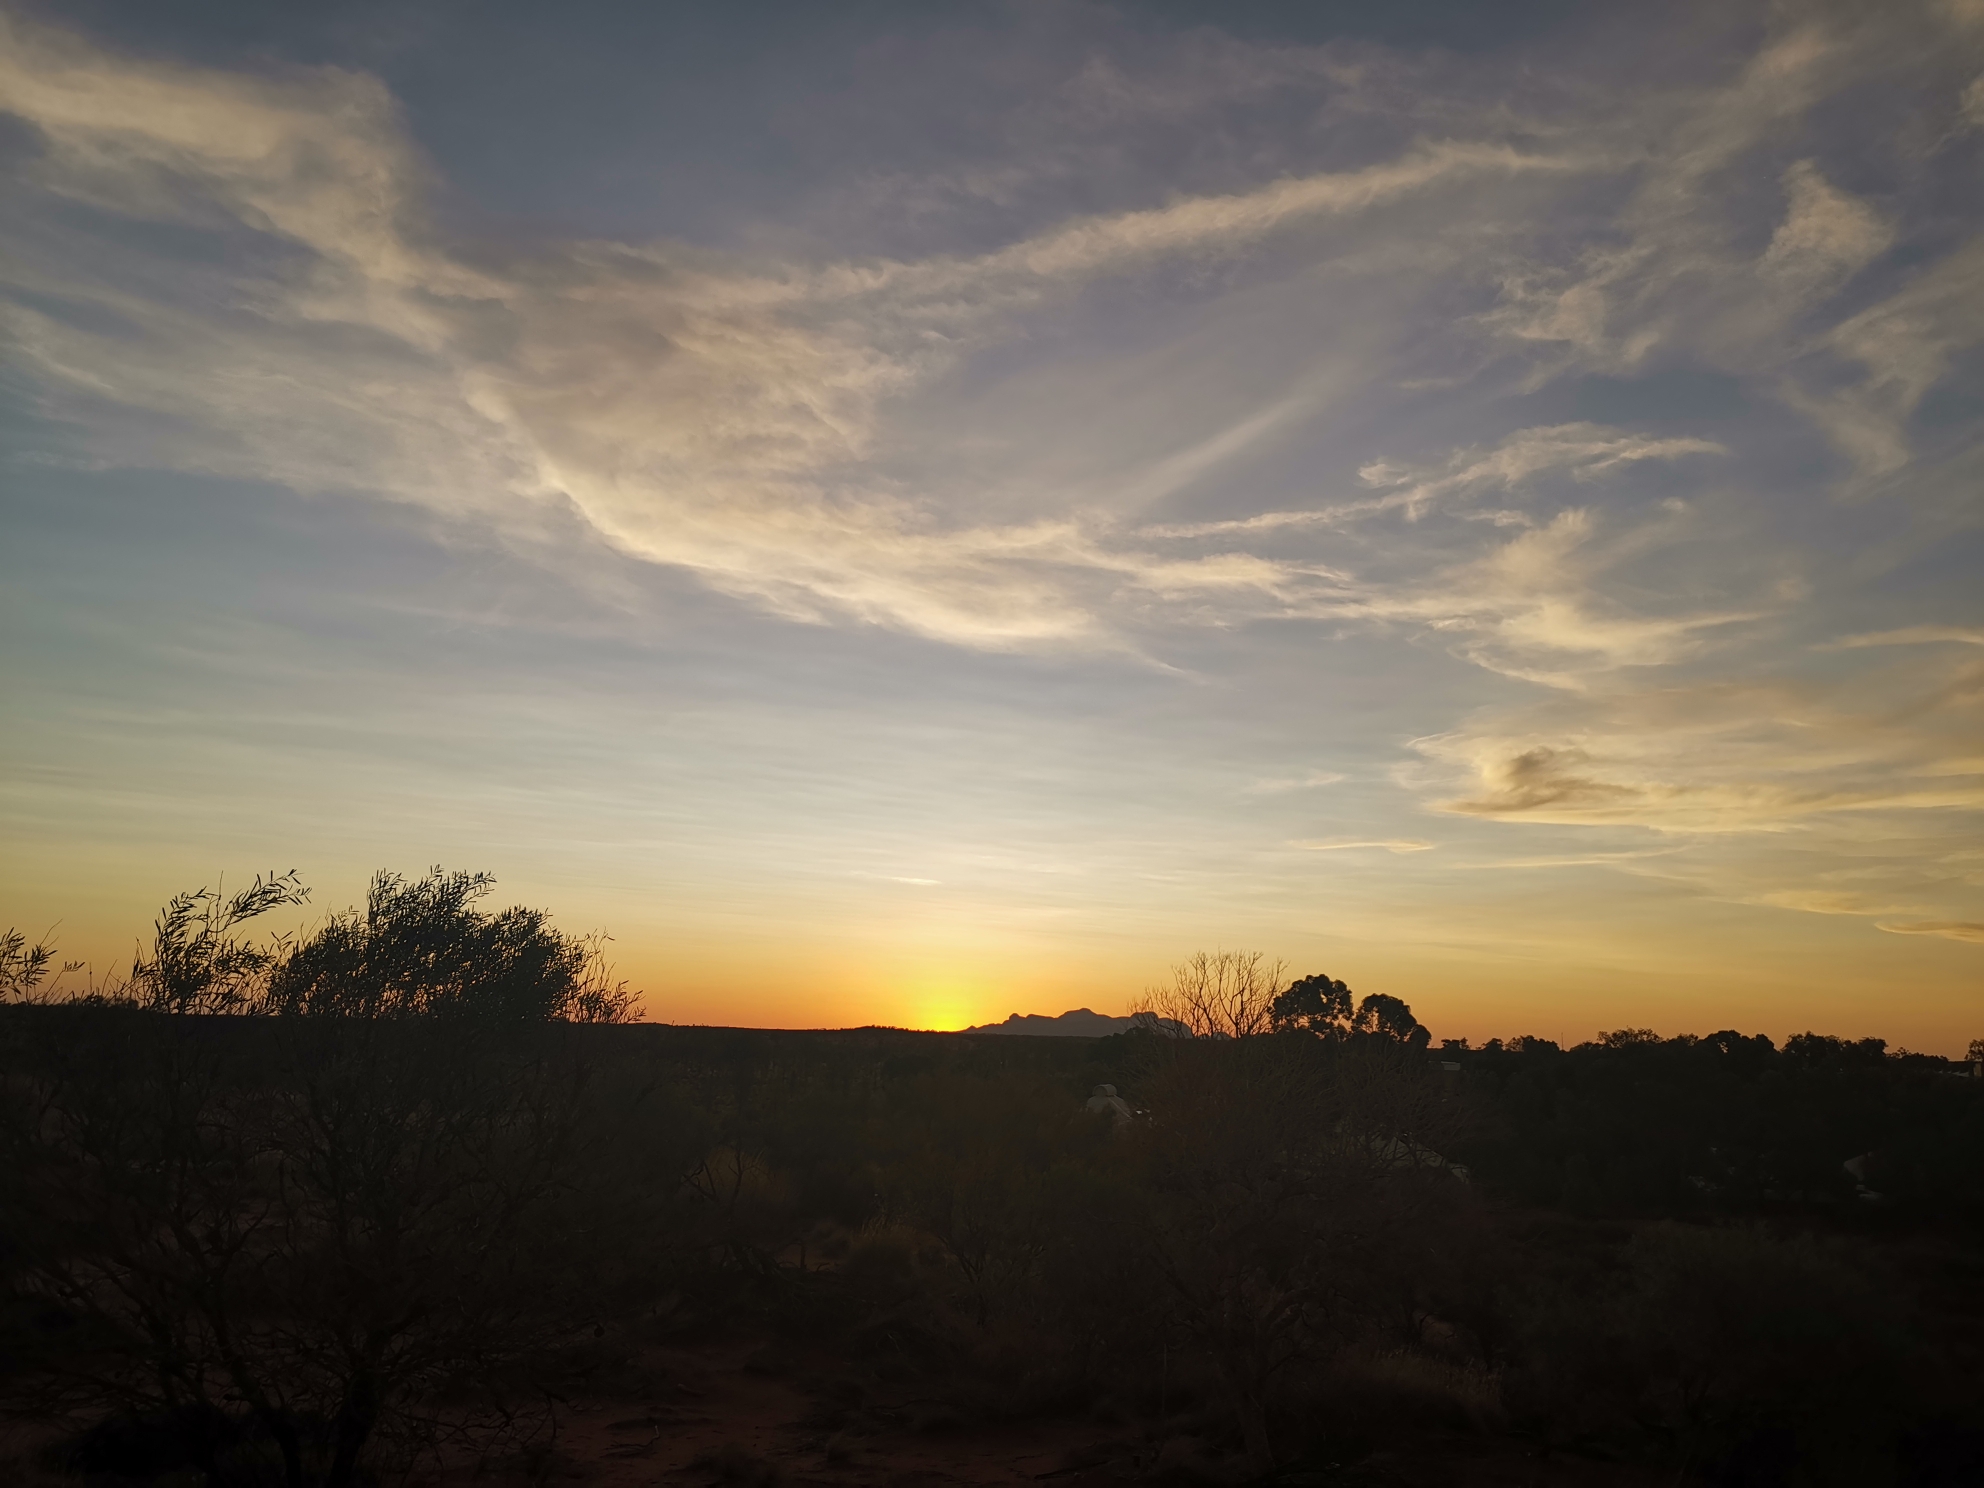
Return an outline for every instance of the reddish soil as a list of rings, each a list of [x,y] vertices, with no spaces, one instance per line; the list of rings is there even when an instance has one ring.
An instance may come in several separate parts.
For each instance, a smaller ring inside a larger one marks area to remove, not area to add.
[[[430,1462],[385,1480],[393,1488],[819,1488],[924,1488],[1027,1484],[1042,1488],[1120,1488],[1131,1483],[1232,1488],[1249,1477],[1190,1434],[1147,1426],[1113,1426],[1089,1414],[984,1422],[969,1422],[932,1389],[883,1381],[830,1356],[759,1342],[650,1350],[608,1382],[569,1392],[557,1403],[553,1428],[530,1450],[454,1460],[444,1469]],[[1669,1488],[1690,1481],[1644,1468],[1538,1452],[1523,1442],[1477,1435],[1432,1433],[1406,1446],[1277,1478],[1287,1488]],[[43,1451],[57,1439],[49,1429],[14,1424],[0,1431],[0,1480],[31,1488],[72,1488],[81,1480],[44,1466]],[[185,1488],[191,1477],[159,1479],[153,1488]]]
[[[665,1488],[669,1485],[782,1485],[786,1488],[935,1488],[939,1485],[1041,1485],[1045,1488],[1113,1488],[1126,1482],[1228,1484],[1244,1479],[1230,1459],[1222,1461],[1194,1438],[1105,1425],[1087,1416],[976,1423],[962,1421],[947,1403],[910,1385],[889,1386],[796,1354],[781,1345],[742,1344],[698,1349],[657,1349],[640,1361],[639,1387],[569,1398],[559,1410],[555,1441],[548,1452],[463,1469],[456,1482],[584,1483],[589,1488]],[[1556,1455],[1540,1456],[1524,1444],[1473,1436],[1433,1436],[1401,1449],[1284,1478],[1285,1483],[1323,1488],[1650,1488],[1675,1482],[1671,1474]]]

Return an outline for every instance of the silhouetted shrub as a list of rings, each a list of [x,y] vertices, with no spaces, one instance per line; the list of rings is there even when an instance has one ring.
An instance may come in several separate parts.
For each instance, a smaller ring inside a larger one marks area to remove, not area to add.
[[[279,1456],[288,1483],[351,1484],[378,1431],[411,1432],[421,1409],[445,1396],[461,1424],[476,1414],[475,1393],[571,1325],[601,1247],[627,1244],[626,1226],[613,1224],[627,1175],[611,1170],[629,1148],[580,1148],[587,1125],[586,1069],[505,1035],[434,1023],[190,1021],[103,1009],[47,1009],[36,1054],[11,1082],[4,1143],[7,1196],[20,1205],[14,1280],[63,1310],[75,1325],[75,1345],[50,1358],[39,1387],[48,1406],[120,1405],[142,1419],[248,1420]]]
[[[1683,1225],[1665,1221],[1642,1229],[1571,1285],[1561,1273],[1528,1297],[1526,1331],[1507,1389],[1512,1410],[1551,1435],[1654,1457],[1686,1469],[1750,1474],[1749,1482],[1771,1462],[1791,1473],[1781,1481],[1848,1484],[1880,1480],[1911,1388],[1908,1307],[1902,1293],[1869,1271],[1867,1260],[1807,1235],[1778,1238],[1757,1227]]]
[[[567,936],[550,927],[546,911],[515,906],[490,915],[472,907],[494,889],[487,874],[445,873],[437,867],[424,878],[411,880],[383,870],[372,879],[365,908],[336,916],[274,965],[266,995],[266,1008],[275,1013],[363,1017],[441,1016],[520,1021],[620,1021],[632,1002],[623,984],[613,983],[604,965],[599,940]]]
[[[1240,1465],[1328,1464],[1414,1438],[1508,1435],[1712,1483],[1956,1482],[1974,1442],[1984,1270],[1968,1223],[1984,1180],[1984,1083],[1864,1042],[1618,1034],[1568,1050],[1534,1038],[1428,1054],[1417,1020],[1333,982],[1266,1032],[1184,1039],[1155,1027],[1099,1041],[586,1025],[571,1018],[572,947],[538,917],[483,915],[475,879],[385,887],[377,917],[349,916],[290,955],[290,1017],[181,1017],[126,1006],[8,1006],[0,1016],[0,1394],[91,1428],[72,1442],[71,1467],[229,1481],[354,1482],[367,1466],[406,1466],[444,1430],[486,1442],[531,1425],[517,1402],[556,1376],[628,1368],[644,1343],[751,1337],[758,1368],[801,1388],[823,1353],[837,1357],[814,1424],[824,1433],[939,1428],[1053,1409],[1110,1424],[1124,1470],[1233,1478]],[[1121,1124],[1083,1109],[1096,1083],[1118,1084],[1139,1114]]]

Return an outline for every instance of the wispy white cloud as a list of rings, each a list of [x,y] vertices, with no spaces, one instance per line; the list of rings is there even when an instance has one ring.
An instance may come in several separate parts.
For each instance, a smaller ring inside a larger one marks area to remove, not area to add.
[[[1892,630],[1852,636],[1830,643],[1834,648],[1853,649],[1880,646],[1943,644],[1984,645],[1984,628],[1931,625],[1915,625]]]
[[[1047,280],[1119,269],[1127,262],[1160,254],[1232,251],[1235,245],[1254,242],[1287,225],[1310,217],[1358,212],[1458,177],[1589,170],[1599,162],[1588,156],[1530,153],[1497,143],[1452,141],[1416,147],[1403,158],[1351,171],[1282,181],[1234,195],[1183,201],[1165,207],[1073,223],[965,265],[971,277],[1016,272]]]
[[[1894,240],[1893,228],[1864,203],[1829,185],[1811,160],[1797,162],[1784,173],[1787,209],[1757,267],[1758,273],[1801,301],[1824,295],[1885,251]]]
[[[1585,482],[1635,463],[1652,460],[1672,460],[1692,454],[1727,455],[1728,449],[1716,441],[1690,437],[1654,438],[1589,423],[1522,429],[1488,451],[1462,451],[1449,458],[1445,471],[1435,474],[1374,461],[1358,472],[1365,485],[1381,488],[1406,487],[1400,499],[1410,512],[1451,495],[1471,495],[1486,489],[1512,489],[1540,474],[1559,471]]]
[[[1976,944],[1984,944],[1984,921],[1911,920],[1907,921],[1877,921],[1877,928],[1895,934],[1932,936]]]
[[[1965,123],[1972,127],[1984,127],[1984,74],[1969,83],[1963,91],[1961,102],[1961,115]]]
[[[1382,839],[1378,840],[1295,840],[1291,845],[1307,851],[1326,852],[1368,850],[1381,850],[1396,854],[1414,853],[1433,849],[1437,844],[1418,839]]]
[[[1663,679],[1643,688],[1584,693],[1568,711],[1550,708],[1481,719],[1467,730],[1419,742],[1421,754],[1461,770],[1473,789],[1444,801],[1443,810],[1490,819],[1638,826],[1675,834],[1778,832],[1844,813],[1984,810],[1984,776],[1969,736],[1979,721],[1974,669],[1924,665],[1899,675],[1858,675],[1828,683]]]
[[[1437,466],[1365,463],[1370,498],[1305,510],[1151,526],[1129,541],[1110,518],[1076,508],[1017,522],[977,518],[966,487],[934,493],[888,473],[901,434],[891,410],[1043,305],[1156,260],[1233,259],[1299,224],[1340,220],[1524,175],[1573,179],[1620,165],[1616,148],[1556,133],[1545,147],[1459,136],[1416,143],[1388,160],[1067,222],[982,254],[749,267],[678,248],[579,243],[520,260],[452,248],[425,218],[426,181],[390,98],[374,79],[328,69],[261,78],[113,57],[64,34],[9,20],[0,94],[47,142],[37,181],[135,219],[217,225],[304,251],[211,285],[206,297],[160,296],[77,274],[63,243],[28,256],[20,287],[117,314],[124,335],[25,305],[10,313],[16,352],[41,375],[51,412],[109,403],[149,414],[99,454],[280,481],[304,489],[364,487],[529,530],[532,507],[569,502],[610,543],[801,620],[855,619],[976,646],[1115,645],[1117,595],[1184,603],[1180,620],[1282,614],[1381,619],[1407,614],[1499,638],[1472,653],[1498,667],[1514,652],[1585,652],[1654,663],[1725,618],[1642,619],[1599,606],[1543,572],[1587,547],[1587,517],[1567,512],[1475,564],[1482,603],[1448,608],[1393,593],[1331,592],[1343,569],[1269,554],[1151,555],[1136,539],[1256,538],[1511,489],[1551,471],[1588,481],[1633,463],[1725,452],[1713,439],[1645,436],[1585,422],[1526,429]],[[1658,154],[1629,214],[1644,237],[1699,218],[1704,180],[1763,130],[1811,103],[1840,64],[1837,41],[1808,26],[1775,40]],[[1837,345],[1877,370],[1866,390],[1838,395],[1840,438],[1913,406],[1960,340],[1971,275],[1958,264],[1839,327]],[[1802,161],[1785,176],[1791,204],[1757,271],[1807,295],[1881,251],[1890,229]],[[1306,411],[1299,394],[1244,415],[1148,465],[1135,499],[1152,504],[1201,479]]]
[[[1357,472],[1362,485],[1387,492],[1383,496],[1307,510],[1269,512],[1250,517],[1207,522],[1163,524],[1145,528],[1142,535],[1160,538],[1184,538],[1267,533],[1282,529],[1340,526],[1349,521],[1400,510],[1413,519],[1435,504],[1471,498],[1489,490],[1511,491],[1545,473],[1559,473],[1586,482],[1631,464],[1651,460],[1673,460],[1690,454],[1728,454],[1718,442],[1690,437],[1654,438],[1584,422],[1519,430],[1491,448],[1456,451],[1439,467],[1428,469],[1379,460],[1366,463]]]
[[[1973,743],[1984,723],[1977,665],[1964,648],[1930,647],[1905,660],[1885,659],[1800,677],[1711,671],[1694,677],[1659,676],[1633,686],[1609,685],[1523,709],[1484,713],[1460,730],[1417,742],[1427,766],[1401,775],[1439,811],[1481,821],[1653,833],[1672,845],[1657,863],[1620,862],[1619,871],[1656,876],[1730,902],[1911,925],[1960,924],[1984,890],[1974,848],[1984,803],[1984,763]]]
[[[1500,541],[1474,557],[1397,581],[1361,581],[1320,574],[1288,608],[1289,615],[1416,631],[1490,671],[1572,694],[1587,692],[1621,669],[1669,666],[1711,648],[1721,632],[1757,619],[1764,611],[1632,606],[1612,594],[1618,569],[1675,540],[1688,519],[1685,507],[1611,533],[1589,507],[1572,507]]]
[[[1881,79],[1935,96],[1921,59],[1930,48],[1947,52],[1928,71],[1945,74],[1977,55],[1974,33],[1955,38],[1817,7],[1787,7],[1781,29],[1733,79],[1687,98],[1688,118],[1647,161],[1643,180],[1616,218],[1610,241],[1582,247],[1571,262],[1525,259],[1506,273],[1501,304],[1482,322],[1503,336],[1549,350],[1533,375],[1535,385],[1574,367],[1624,374],[1643,366],[1658,348],[1697,356],[1743,375],[1776,378],[1777,395],[1812,421],[1848,458],[1860,487],[1901,470],[1910,459],[1909,419],[1958,353],[1984,339],[1978,241],[1963,243],[1874,303],[1842,317],[1833,309],[1842,289],[1898,242],[1896,222],[1830,179],[1819,159],[1797,159],[1781,173],[1782,207],[1761,253],[1755,252],[1750,206],[1759,194],[1728,189],[1746,157],[1781,146],[1803,116],[1828,96]]]
[[[1583,245],[1570,263],[1531,260],[1512,267],[1504,279],[1502,303],[1483,323],[1516,340],[1561,348],[1562,355],[1544,364],[1545,377],[1575,363],[1618,373],[1636,368],[1656,346],[1684,336],[1712,347],[1730,341],[1753,342],[1761,327],[1740,279],[1754,278],[1754,264],[1745,265],[1716,183],[1720,173],[1823,97],[1848,68],[1842,39],[1818,23],[1795,19],[1772,37],[1726,82],[1646,101],[1656,118],[1669,110],[1662,145],[1645,156],[1639,183],[1619,213],[1608,242]],[[1719,330],[1734,311],[1742,329]]]
[[[800,619],[853,618],[988,647],[1072,641],[1106,645],[1109,623],[1075,580],[1083,574],[1164,599],[1224,593],[1281,601],[1301,575],[1268,558],[1148,558],[1100,539],[1079,516],[989,526],[874,476],[888,402],[925,383],[1027,305],[1158,256],[1230,255],[1297,221],[1357,213],[1455,180],[1577,168],[1575,162],[1480,141],[1429,142],[1392,160],[1139,211],[1079,219],[981,256],[746,270],[677,250],[585,244],[534,261],[470,264],[441,244],[423,218],[421,172],[376,81],[326,70],[269,81],[110,57],[60,34],[11,22],[0,96],[48,140],[42,183],[142,219],[212,215],[308,251],[306,262],[217,288],[230,306],[150,299],[74,280],[54,254],[23,275],[23,287],[115,309],[133,330],[114,339],[52,314],[17,308],[13,340],[56,401],[103,400],[173,420],[119,455],[317,488],[368,487],[456,511],[570,500],[609,542]],[[1150,498],[1194,477],[1289,414],[1285,404],[1202,441],[1154,470]]]
[[[1349,777],[1340,772],[1330,771],[1313,771],[1296,777],[1268,779],[1253,782],[1245,788],[1251,794],[1274,794],[1291,791],[1314,789],[1341,783]]]
[[[1842,322],[1829,333],[1825,342],[1837,355],[1862,365],[1866,374],[1858,384],[1833,393],[1799,392],[1795,401],[1813,414],[1866,478],[1889,475],[1903,468],[1911,457],[1906,422],[1958,353],[1984,341],[1984,238],[1976,238],[1924,272],[1892,296]]]

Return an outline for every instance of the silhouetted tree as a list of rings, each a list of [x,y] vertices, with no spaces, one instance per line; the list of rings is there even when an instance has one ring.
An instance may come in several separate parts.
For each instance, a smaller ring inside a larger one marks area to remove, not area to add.
[[[1794,1062],[1809,1065],[1853,1066],[1879,1066],[1886,1058],[1886,1040],[1877,1038],[1850,1040],[1807,1032],[1791,1036],[1786,1041],[1783,1053]]]
[[[1344,981],[1331,979],[1327,974],[1315,974],[1294,981],[1271,1002],[1270,1017],[1275,1031],[1307,1033],[1337,1041],[1360,1035],[1377,1037],[1418,1051],[1430,1045],[1430,1031],[1420,1024],[1405,1001],[1388,994],[1373,993],[1358,1001]]]
[[[124,995],[151,1010],[178,1014],[216,1014],[251,1010],[259,1004],[267,975],[281,957],[286,944],[280,936],[269,946],[258,946],[237,931],[242,924],[278,908],[306,903],[309,892],[294,871],[258,876],[248,888],[232,896],[206,888],[173,896],[155,922],[151,954],[135,961]]]
[[[1352,1024],[1353,994],[1344,982],[1319,973],[1297,979],[1274,999],[1270,1010],[1273,1027],[1279,1031],[1300,1031],[1325,1036],[1342,1037]]]
[[[418,880],[381,870],[371,882],[365,907],[337,915],[283,958],[270,977],[266,1006],[275,1013],[358,1017],[471,1016],[502,1021],[620,1022],[628,1015],[633,997],[605,966],[600,937],[570,937],[550,927],[546,911],[515,906],[489,915],[474,906],[493,891],[494,879],[486,873],[445,873],[437,867]]]
[[[1230,1039],[1267,1033],[1273,1027],[1273,1005],[1281,987],[1284,963],[1269,962],[1261,952],[1200,952],[1174,966],[1170,986],[1150,989],[1131,1011],[1148,1016],[1156,1030],[1184,1037]]]
[[[1599,1034],[1595,1042],[1598,1046],[1609,1049],[1626,1049],[1657,1046],[1663,1042],[1659,1034],[1651,1028],[1623,1028]]]
[[[502,1027],[414,1020],[233,1021],[217,1027],[120,1008],[53,1009],[29,1068],[15,1070],[0,1136],[0,1176],[21,1217],[14,1239],[17,1271],[71,1322],[70,1346],[45,1369],[46,1404],[165,1413],[184,1424],[183,1448],[217,1482],[230,1442],[261,1440],[279,1457],[287,1484],[352,1485],[381,1426],[410,1427],[423,1404],[436,1404],[456,1427],[500,1425],[501,1405],[485,1393],[571,1324],[610,1213],[640,1188],[615,1167],[630,1148],[617,1130],[590,1131],[585,1066],[524,1044]],[[607,1249],[639,1243],[626,1232]]]
[[[1266,1403],[1275,1380],[1295,1365],[1322,1365],[1363,1329],[1410,1310],[1433,1216],[1467,1194],[1438,1158],[1459,1111],[1424,1065],[1389,1042],[1269,1038],[1173,1045],[1139,1090],[1154,1119],[1123,1145],[1135,1181],[1123,1191],[1125,1240],[1159,1278],[1168,1331],[1181,1350],[1208,1360],[1256,1473],[1273,1465]]]
[[[0,1003],[25,1000],[32,996],[45,978],[54,955],[53,948],[43,940],[30,945],[24,933],[11,927],[0,935]]]
[[[1426,1048],[1430,1041],[1430,1031],[1418,1022],[1407,1003],[1387,994],[1375,993],[1366,996],[1359,1005],[1354,1026],[1356,1032],[1386,1039],[1416,1051]]]

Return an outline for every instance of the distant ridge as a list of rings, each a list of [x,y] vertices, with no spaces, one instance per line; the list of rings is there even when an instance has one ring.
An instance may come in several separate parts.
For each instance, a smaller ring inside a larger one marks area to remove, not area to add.
[[[1085,1007],[1054,1016],[1012,1013],[1004,1022],[967,1028],[963,1032],[981,1034],[1078,1037],[1101,1037],[1126,1032],[1134,1021],[1129,1016],[1113,1017],[1096,1013]]]

